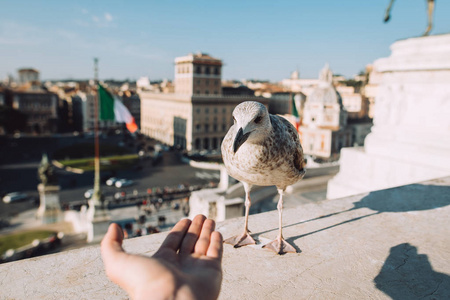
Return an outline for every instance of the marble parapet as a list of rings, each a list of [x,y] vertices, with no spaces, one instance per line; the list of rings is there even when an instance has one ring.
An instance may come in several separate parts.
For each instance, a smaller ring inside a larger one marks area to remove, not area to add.
[[[284,236],[300,253],[279,256],[260,247],[277,236],[279,214],[275,211],[249,216],[249,228],[260,244],[236,249],[229,245],[224,245],[223,272],[224,276],[220,299],[415,299],[419,298],[450,299],[450,262],[449,258],[450,240],[450,177],[438,179],[334,200],[326,200],[284,210]],[[125,292],[108,280],[105,275],[98,245],[85,248],[0,265],[0,298],[7,299],[127,299]],[[123,245],[127,251],[144,255],[152,255],[168,233],[162,233],[126,240]],[[243,217],[220,222],[216,227],[227,238],[242,231]]]

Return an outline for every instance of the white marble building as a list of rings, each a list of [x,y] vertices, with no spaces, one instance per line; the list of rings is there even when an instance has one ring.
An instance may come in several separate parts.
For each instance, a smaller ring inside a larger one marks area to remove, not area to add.
[[[377,71],[382,73],[382,80],[377,90],[373,129],[366,139],[364,148],[350,148],[341,150],[341,170],[328,184],[327,198],[338,198],[350,195],[398,186],[450,175],[450,34],[441,35],[407,39],[396,42],[391,46],[391,56],[376,61],[374,66]]]

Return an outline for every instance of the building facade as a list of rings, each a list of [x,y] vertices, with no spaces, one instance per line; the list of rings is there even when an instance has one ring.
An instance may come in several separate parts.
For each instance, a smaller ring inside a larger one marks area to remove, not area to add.
[[[83,131],[90,132],[94,131],[95,121],[95,103],[97,95],[95,91],[89,90],[85,92],[78,92],[77,94],[81,99],[82,103],[81,104],[82,117]],[[106,130],[110,129],[121,128],[115,121],[111,120],[99,120],[99,130]]]
[[[303,115],[303,110],[306,99],[306,96],[300,92],[296,93],[286,92],[281,92],[279,93],[275,93],[271,94],[269,105],[269,113],[273,114],[286,115],[292,115],[293,113],[292,100],[292,96],[294,99],[295,105],[300,117]]]
[[[141,126],[141,102],[139,96],[140,95],[134,94],[133,95],[127,96],[122,96],[123,104],[126,106],[130,113],[134,118],[137,125],[140,130]]]
[[[375,99],[377,96],[378,92],[378,88],[382,81],[382,77],[383,75],[382,73],[377,71],[373,66],[374,65],[368,65],[366,68],[369,77],[368,82],[365,86],[364,89],[364,94],[367,98],[369,102],[369,109],[368,113],[369,117],[373,119],[374,118],[375,108]]]
[[[141,102],[141,132],[170,146],[178,146],[189,151],[212,150],[220,151],[221,143],[229,128],[233,124],[232,111],[238,104],[244,101],[259,101],[268,107],[269,100],[261,97],[233,95],[223,97],[221,89],[221,60],[217,59],[205,54],[190,55],[183,57],[175,58],[175,93],[155,93],[148,91],[139,91]]]
[[[20,84],[25,84],[29,83],[34,84],[32,83],[37,83],[40,81],[39,76],[39,71],[35,69],[29,68],[18,69],[19,81]]]
[[[369,112],[369,101],[363,94],[355,92],[355,88],[352,86],[345,86],[341,85],[336,87],[336,89],[339,93],[342,99],[343,106],[344,106],[347,112],[349,119],[353,119],[355,120],[368,118]]]
[[[284,79],[280,82],[282,86],[289,90],[289,91],[296,92],[301,92],[305,95],[308,96],[315,88],[318,85],[319,81],[318,79],[301,79],[298,71],[294,71],[293,73],[292,71],[290,78],[286,79]]]
[[[221,76],[222,60],[214,58],[204,53],[198,53],[176,58],[175,61],[175,93],[182,95],[222,95],[221,82]]]
[[[352,133],[351,129],[347,127],[347,112],[344,107],[340,96],[337,92],[332,83],[333,75],[327,64],[320,73],[318,85],[307,98],[303,112],[302,125],[299,130],[300,137],[305,155],[306,154],[312,155],[328,159],[339,154],[341,148],[353,146]]]
[[[18,110],[27,115],[27,125],[25,131],[29,133],[34,133],[38,134],[47,133],[57,133],[57,120],[58,116],[57,112],[58,106],[58,96],[53,93],[41,91],[42,92],[32,91],[26,92],[18,91],[14,91],[12,105],[13,108]]]

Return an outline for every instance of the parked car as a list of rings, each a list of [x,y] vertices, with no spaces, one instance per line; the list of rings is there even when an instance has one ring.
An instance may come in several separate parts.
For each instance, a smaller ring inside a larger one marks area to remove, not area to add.
[[[3,200],[4,203],[8,203],[25,200],[28,198],[28,195],[24,193],[18,192],[12,192],[14,193],[9,193],[4,196],[2,200]]]
[[[129,186],[130,186],[135,182],[132,180],[125,179],[121,179],[115,182],[115,186],[118,188]]]
[[[87,199],[89,199],[93,196],[94,190],[95,189],[90,189],[88,190],[84,193],[84,197]]]
[[[113,186],[116,182],[120,180],[121,179],[114,177],[112,177],[106,180],[106,185],[111,186]]]

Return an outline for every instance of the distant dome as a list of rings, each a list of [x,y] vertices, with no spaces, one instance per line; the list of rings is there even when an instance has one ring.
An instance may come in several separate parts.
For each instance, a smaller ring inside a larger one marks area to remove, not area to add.
[[[317,103],[332,104],[337,103],[341,104],[341,100],[336,90],[332,86],[328,87],[323,87],[317,86],[313,91],[310,95],[309,94],[308,101],[309,101]]]
[[[341,97],[334,87],[332,83],[332,78],[333,74],[329,67],[327,63],[324,68],[320,71],[319,78],[319,82],[316,88],[312,92],[309,96],[307,100],[308,101],[316,103],[331,104],[338,104],[342,107],[342,101]]]
[[[297,71],[295,71],[291,73],[291,77],[289,78],[294,79],[299,79],[299,72]]]

